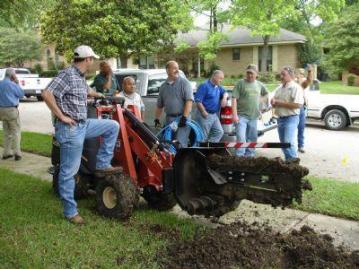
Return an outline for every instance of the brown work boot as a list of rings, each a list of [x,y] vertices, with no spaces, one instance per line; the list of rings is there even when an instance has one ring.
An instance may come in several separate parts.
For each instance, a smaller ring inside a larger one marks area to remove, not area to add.
[[[73,224],[80,225],[81,225],[85,224],[85,220],[78,214],[73,217],[71,218],[68,218],[69,222]]]
[[[117,167],[109,166],[109,167],[102,169],[96,169],[95,172],[95,176],[98,177],[103,177],[107,175],[118,174],[122,172],[123,171],[122,167]]]

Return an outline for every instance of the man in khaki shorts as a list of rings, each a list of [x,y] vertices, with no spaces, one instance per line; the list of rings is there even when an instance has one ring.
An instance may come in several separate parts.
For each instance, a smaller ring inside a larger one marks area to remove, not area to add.
[[[21,152],[20,145],[21,135],[19,113],[18,109],[19,99],[24,96],[24,92],[17,83],[17,79],[16,77],[15,70],[11,68],[7,68],[5,74],[4,80],[0,81],[0,120],[3,124],[4,138],[4,149],[2,159],[7,159],[11,158],[15,156],[15,160],[17,161],[21,160]]]

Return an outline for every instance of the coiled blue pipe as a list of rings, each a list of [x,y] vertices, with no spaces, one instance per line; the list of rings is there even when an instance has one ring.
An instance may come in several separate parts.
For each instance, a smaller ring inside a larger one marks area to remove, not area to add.
[[[204,140],[204,134],[202,129],[199,125],[198,123],[193,120],[187,120],[187,121],[186,125],[191,128],[191,129],[194,133],[194,140],[190,146],[191,147],[196,147],[200,145],[198,144]],[[170,125],[168,125],[163,128],[160,131],[157,135],[157,136],[161,141],[165,141],[170,142],[174,140],[175,131],[173,131]],[[172,145],[171,144],[170,149],[171,153],[176,153],[176,148]],[[178,124],[179,122],[179,117],[174,121]]]

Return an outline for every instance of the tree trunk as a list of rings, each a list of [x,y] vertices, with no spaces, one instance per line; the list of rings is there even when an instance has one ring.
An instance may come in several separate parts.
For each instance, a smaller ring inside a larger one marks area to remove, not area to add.
[[[216,15],[218,14],[216,12],[217,6],[214,6],[213,9],[212,13],[213,19],[212,18],[213,24],[213,32],[217,32],[218,28],[218,23]]]
[[[121,54],[120,57],[121,64],[120,68],[127,68],[128,64],[127,66],[128,58],[129,58],[128,54]]]
[[[271,36],[267,35],[263,37],[263,42],[264,40],[263,47],[261,57],[261,67],[260,65],[261,72],[267,72],[267,62],[268,60],[269,44],[268,45],[270,37]]]

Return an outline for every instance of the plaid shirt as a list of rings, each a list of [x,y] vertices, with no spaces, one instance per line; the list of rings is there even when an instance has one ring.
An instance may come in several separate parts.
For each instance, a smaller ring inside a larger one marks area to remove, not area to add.
[[[61,111],[66,115],[77,121],[83,120],[87,120],[87,96],[89,89],[84,76],[77,67],[71,66],[59,72],[59,73],[50,83],[47,87],[48,90],[53,93],[57,104]]]

